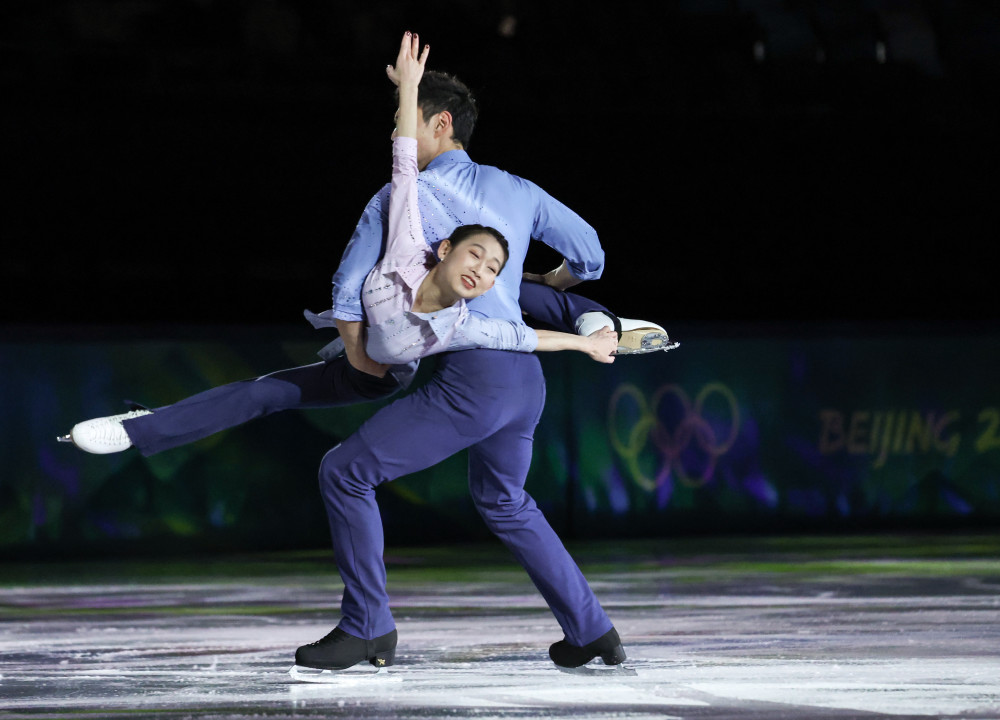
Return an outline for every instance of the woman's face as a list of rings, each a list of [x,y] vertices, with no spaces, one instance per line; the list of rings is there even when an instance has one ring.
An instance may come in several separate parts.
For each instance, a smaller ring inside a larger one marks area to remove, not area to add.
[[[478,297],[492,288],[505,262],[505,256],[502,246],[492,235],[484,233],[469,236],[456,245],[452,245],[449,240],[444,240],[438,248],[438,254],[441,261],[438,270],[439,277],[446,287],[459,297],[469,300]]]

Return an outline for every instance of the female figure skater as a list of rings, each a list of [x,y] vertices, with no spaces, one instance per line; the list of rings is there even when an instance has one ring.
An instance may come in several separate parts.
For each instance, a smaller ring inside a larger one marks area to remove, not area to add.
[[[613,363],[619,335],[605,326],[586,336],[551,330],[534,330],[522,322],[485,318],[469,313],[466,303],[491,289],[508,258],[507,242],[498,230],[480,225],[459,226],[439,247],[435,258],[423,236],[417,197],[417,95],[430,47],[420,52],[415,38],[404,37],[395,67],[387,66],[387,75],[399,87],[399,107],[393,141],[393,167],[386,252],[365,281],[363,292],[367,321],[366,350],[372,359],[389,367],[382,378],[353,369],[344,353],[328,360],[214,388],[153,411],[142,409],[80,422],[60,441],[69,441],[89,453],[104,454],[119,452],[135,446],[146,456],[204,438],[210,434],[283,409],[329,407],[385,398],[410,382],[418,359],[440,352],[479,348],[525,352],[577,350],[602,363]]]

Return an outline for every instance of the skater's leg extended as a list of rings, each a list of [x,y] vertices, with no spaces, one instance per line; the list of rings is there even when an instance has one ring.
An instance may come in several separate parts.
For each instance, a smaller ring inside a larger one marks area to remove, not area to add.
[[[611,630],[612,624],[580,570],[549,523],[530,496],[524,490],[524,482],[530,462],[531,438],[522,428],[507,428],[469,449],[470,489],[477,509],[490,529],[514,554],[548,604],[565,635],[574,645],[585,645]]]
[[[530,437],[511,433],[505,430],[470,449],[470,486],[476,506],[488,526],[514,554],[546,601],[564,632],[564,638],[550,646],[550,657],[556,665],[567,668],[579,667],[600,656],[605,664],[617,666],[626,659],[618,634],[579,568],[531,497],[522,490],[530,456]],[[518,469],[512,458],[523,458],[521,478],[511,474]]]
[[[590,299],[570,292],[560,291],[540,283],[524,281],[520,286],[520,307],[534,322],[565,332],[587,335],[606,327],[616,330],[619,336],[618,354],[637,354],[676,348],[679,344],[671,341],[665,329],[658,324],[647,321],[619,317],[600,304]]]
[[[580,570],[534,501],[523,489],[531,460],[534,431],[542,412],[545,394],[544,380],[535,358],[525,358],[512,354],[518,371],[511,374],[520,389],[519,402],[505,403],[491,410],[502,421],[499,428],[469,448],[469,486],[474,503],[487,525],[511,551],[524,568],[548,604],[565,634],[565,638],[550,649],[550,656],[558,664],[569,668],[569,662],[582,664],[599,655],[607,662],[619,664],[626,658],[611,622]],[[611,652],[604,646],[614,636],[617,652]],[[589,655],[583,662],[578,662],[581,653]],[[563,651],[566,647],[571,649],[569,655]]]
[[[587,312],[607,312],[606,308],[598,303],[582,296],[572,293],[558,290],[540,283],[524,281],[520,286],[519,304],[523,312],[536,322],[563,332],[576,333],[577,319]]]
[[[69,437],[79,446],[90,452],[118,452],[134,445],[146,456],[202,439],[222,430],[286,409],[325,407],[353,404],[387,396],[399,388],[390,376],[380,380],[352,369],[343,356],[333,360],[280,371],[254,379],[235,382],[207,390],[151,412],[132,413],[87,421],[74,427]]]

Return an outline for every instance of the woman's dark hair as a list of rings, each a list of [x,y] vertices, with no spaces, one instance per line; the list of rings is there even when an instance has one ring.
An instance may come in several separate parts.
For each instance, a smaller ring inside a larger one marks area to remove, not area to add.
[[[499,244],[503,251],[504,259],[500,269],[501,273],[509,258],[509,246],[507,241],[503,235],[496,229],[478,224],[461,225],[454,230],[448,239],[453,248],[473,236],[483,234],[491,235]]]

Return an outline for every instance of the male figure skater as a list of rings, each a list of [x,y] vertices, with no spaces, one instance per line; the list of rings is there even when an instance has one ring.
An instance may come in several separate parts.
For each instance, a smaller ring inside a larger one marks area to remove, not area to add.
[[[561,667],[578,667],[599,656],[609,666],[626,660],[619,636],[576,564],[524,488],[532,453],[532,437],[544,405],[545,386],[537,356],[526,353],[478,349],[441,354],[430,382],[380,411],[322,459],[319,483],[329,519],[336,561],[344,584],[341,621],[329,635],[296,651],[296,666],[338,670],[366,661],[378,666],[392,664],[397,638],[386,589],[382,525],[375,497],[375,486],[430,466],[465,448],[469,450],[469,486],[475,505],[489,527],[520,561],[561,625],[565,637],[550,647],[550,658]],[[419,199],[425,238],[447,237],[456,225],[476,223],[499,229],[509,242],[508,277],[499,276],[492,291],[468,303],[469,309],[489,317],[519,318],[518,295],[523,262],[531,239],[541,240],[565,256],[561,266],[545,276],[547,283],[562,288],[600,276],[605,258],[595,231],[575,213],[534,184],[493,167],[475,164],[466,151],[477,115],[475,101],[465,84],[447,74],[426,72],[419,84],[417,155],[420,170]],[[370,200],[334,278],[334,314],[352,367],[379,376],[386,370],[367,356],[363,341],[364,302],[359,289],[380,255],[386,229],[387,187]],[[387,67],[390,78],[416,61],[420,46],[415,36],[402,44],[396,67]],[[399,85],[400,107],[412,90]]]

